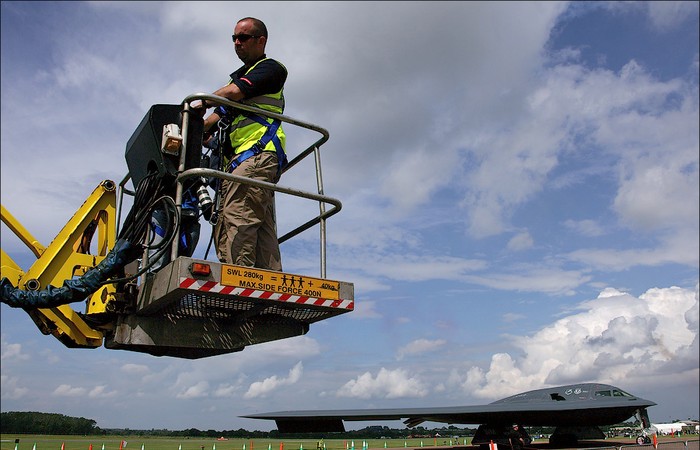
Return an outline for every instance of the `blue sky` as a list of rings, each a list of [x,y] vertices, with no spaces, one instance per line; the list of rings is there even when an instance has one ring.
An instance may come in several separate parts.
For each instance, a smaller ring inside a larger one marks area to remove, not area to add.
[[[343,201],[343,210],[328,223],[328,277],[355,283],[354,312],[313,325],[306,336],[246,348],[243,352],[193,361],[103,349],[75,351],[40,333],[26,313],[2,305],[1,411],[44,411],[93,418],[100,427],[234,429],[270,429],[271,423],[240,419],[239,415],[285,409],[404,407],[483,404],[524,390],[577,382],[603,381],[659,403],[649,411],[653,422],[699,417],[698,277],[699,227],[698,3],[694,2],[173,2],[1,2],[1,203],[46,246],[102,179],[121,180],[127,172],[123,150],[128,139],[152,103],[179,103],[190,93],[215,91],[239,65],[229,38],[236,20],[249,15],[263,19],[271,30],[267,53],[288,67],[285,114],[329,129],[331,137],[322,149],[325,193]],[[283,264],[287,272],[318,275],[318,234],[311,230],[282,246]],[[308,219],[318,209],[278,197],[278,220],[281,233]],[[2,226],[2,249],[26,269],[34,259]],[[312,191],[315,179],[309,166],[287,172],[280,184]],[[306,134],[288,130],[290,155],[311,143]],[[202,255],[208,239],[207,226],[196,254]]]

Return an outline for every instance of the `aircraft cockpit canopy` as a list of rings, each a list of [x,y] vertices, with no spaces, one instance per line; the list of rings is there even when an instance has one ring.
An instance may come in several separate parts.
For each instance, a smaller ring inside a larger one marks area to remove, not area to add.
[[[594,397],[623,397],[632,398],[634,397],[630,394],[624,391],[617,389],[612,389],[610,390],[596,390],[594,395],[596,396]]]

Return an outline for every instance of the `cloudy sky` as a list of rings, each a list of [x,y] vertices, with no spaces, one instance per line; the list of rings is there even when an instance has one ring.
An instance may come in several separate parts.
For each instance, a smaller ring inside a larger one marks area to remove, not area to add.
[[[190,93],[215,91],[239,65],[229,38],[237,18],[259,16],[270,28],[268,54],[288,67],[285,114],[329,129],[331,137],[322,149],[325,193],[343,201],[343,210],[328,223],[328,278],[354,282],[356,310],[314,325],[306,336],[249,347],[242,352],[194,361],[104,349],[72,350],[39,332],[25,312],[2,305],[1,411],[45,411],[95,419],[99,427],[234,429],[271,429],[275,424],[237,418],[244,414],[289,409],[439,406],[482,404],[525,390],[576,382],[603,381],[659,403],[648,412],[655,422],[699,417],[698,279],[699,257],[698,2],[488,2],[95,2],[1,2],[1,203],[46,246],[102,179],[120,180],[126,175],[125,144],[151,104],[178,104]],[[287,272],[318,276],[318,233],[314,229],[281,246]],[[278,223],[282,233],[309,219],[318,209],[278,196]],[[2,226],[2,249],[27,270],[34,257]],[[310,191],[316,183],[310,167],[303,165],[285,174],[282,185]],[[308,135],[288,129],[290,155],[309,145]],[[202,255],[209,237],[206,227],[197,255]]]

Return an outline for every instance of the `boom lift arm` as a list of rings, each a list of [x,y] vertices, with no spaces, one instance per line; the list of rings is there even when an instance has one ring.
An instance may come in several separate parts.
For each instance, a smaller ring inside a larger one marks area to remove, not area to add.
[[[66,304],[86,299],[86,314],[101,314],[115,309],[115,287],[111,285],[79,286],[73,277],[80,277],[99,265],[106,257],[108,248],[114,248],[116,185],[107,179],[98,186],[64,227],[47,248],[42,245],[3,207],[2,220],[32,251],[38,258],[26,273],[3,251],[2,256],[2,278],[3,301],[13,306],[25,308],[43,334],[52,334],[68,347],[100,347],[104,333],[86,324],[85,319]],[[90,243],[97,230],[97,245],[95,254],[90,254]],[[61,289],[52,287],[64,283]],[[92,291],[87,299],[86,290]],[[11,289],[15,285],[21,289]]]

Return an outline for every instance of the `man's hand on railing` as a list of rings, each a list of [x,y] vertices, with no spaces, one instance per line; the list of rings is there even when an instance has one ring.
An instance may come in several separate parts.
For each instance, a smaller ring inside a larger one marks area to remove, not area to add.
[[[191,104],[191,111],[196,115],[201,118],[204,118],[205,115],[207,110],[207,106],[208,106],[204,100],[198,102],[196,101]]]

